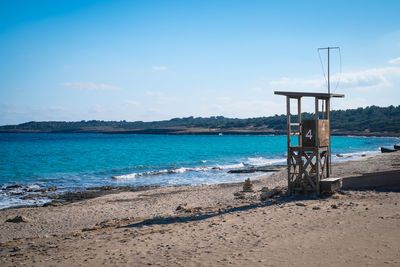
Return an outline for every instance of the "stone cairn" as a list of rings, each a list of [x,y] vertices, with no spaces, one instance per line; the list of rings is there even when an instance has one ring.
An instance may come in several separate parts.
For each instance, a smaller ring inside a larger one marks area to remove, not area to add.
[[[249,178],[245,180],[243,187],[243,191],[246,192],[251,192],[255,191],[253,189],[253,185],[251,181],[250,182],[250,178]]]

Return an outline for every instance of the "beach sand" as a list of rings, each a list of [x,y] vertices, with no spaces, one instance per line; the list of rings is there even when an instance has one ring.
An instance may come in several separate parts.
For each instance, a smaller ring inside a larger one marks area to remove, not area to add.
[[[363,266],[400,265],[400,194],[398,189],[364,190],[344,190],[329,197],[322,198],[277,196],[267,201],[260,201],[260,190],[264,187],[286,186],[287,173],[285,169],[254,181],[254,193],[244,193],[243,199],[233,196],[242,189],[243,183],[188,187],[170,187],[134,192],[123,192],[75,202],[67,205],[0,210],[0,266],[26,265],[45,266],[53,265],[70,266],[126,265],[133,266],[155,265],[166,266],[217,266],[221,265],[280,266],[306,265],[311,266],[330,265]],[[383,154],[335,164],[333,168],[334,176],[347,177],[382,171],[399,170],[400,152]],[[24,216],[29,222],[14,223],[5,221],[18,215]]]

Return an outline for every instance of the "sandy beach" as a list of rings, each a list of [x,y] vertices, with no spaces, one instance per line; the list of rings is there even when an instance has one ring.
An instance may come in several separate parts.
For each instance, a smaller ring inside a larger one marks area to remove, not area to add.
[[[398,187],[343,190],[333,195],[319,198],[311,197],[291,197],[284,195],[287,182],[286,169],[253,181],[255,191],[237,194],[242,191],[243,183],[188,187],[167,187],[135,192],[122,192],[74,202],[66,205],[0,210],[0,266],[29,265],[39,266],[60,265],[80,266],[117,265],[141,266],[146,265],[173,266],[217,266],[221,265],[280,266],[297,266],[301,265],[316,266],[326,265],[367,266],[398,266],[400,262],[400,192]],[[334,176],[343,177],[361,176],[371,173],[400,170],[400,152],[389,153],[333,164]],[[259,198],[263,187],[273,188],[282,187],[282,193],[264,201]],[[6,221],[21,215],[26,222],[15,223]]]

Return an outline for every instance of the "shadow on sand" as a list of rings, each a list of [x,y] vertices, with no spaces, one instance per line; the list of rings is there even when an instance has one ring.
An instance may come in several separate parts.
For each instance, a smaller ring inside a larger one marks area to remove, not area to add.
[[[216,211],[205,212],[200,212],[188,215],[183,214],[180,216],[162,217],[158,217],[150,219],[124,226],[118,228],[135,228],[144,226],[159,225],[166,225],[176,223],[183,223],[203,220],[227,214],[243,211],[248,211],[253,209],[275,205],[285,204],[285,203],[302,201],[313,200],[317,199],[322,200],[326,199],[330,197],[330,195],[320,196],[321,197],[302,195],[293,196],[289,196],[286,194],[282,194],[277,197],[268,201],[241,206],[233,207],[229,207],[224,209],[220,209]],[[396,186],[377,187],[372,186],[368,187],[359,188],[353,187],[340,190],[338,193],[345,195],[349,194],[349,191],[369,191],[371,190],[381,192],[400,192],[400,187]]]
[[[168,217],[158,217],[150,219],[124,226],[118,228],[133,228],[145,226],[158,225],[164,225],[176,223],[183,223],[195,221],[199,221],[223,215],[242,211],[246,211],[262,207],[264,207],[296,201],[303,201],[308,200],[323,199],[327,197],[322,197],[318,198],[311,196],[288,196],[284,194],[274,199],[265,202],[255,203],[247,205],[235,207],[231,207],[226,209],[220,209],[217,211],[205,212],[201,212],[189,215],[174,216]]]

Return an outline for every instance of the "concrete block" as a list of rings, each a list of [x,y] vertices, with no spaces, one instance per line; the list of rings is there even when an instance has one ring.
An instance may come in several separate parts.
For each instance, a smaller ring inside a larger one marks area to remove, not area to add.
[[[342,185],[342,180],[341,178],[334,177],[330,178],[324,179],[320,181],[320,192],[323,193],[333,193],[339,190],[341,190],[340,189]]]

